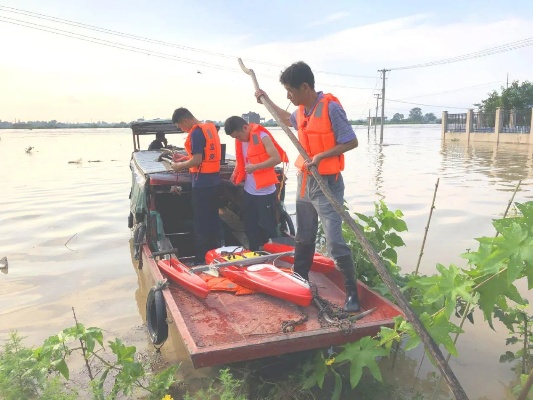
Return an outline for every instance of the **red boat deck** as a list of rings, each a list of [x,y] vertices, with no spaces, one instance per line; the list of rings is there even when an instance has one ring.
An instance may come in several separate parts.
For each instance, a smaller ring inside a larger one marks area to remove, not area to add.
[[[226,292],[211,292],[207,299],[199,299],[171,281],[170,286],[163,291],[168,311],[169,328],[176,326],[190,355],[193,365],[197,368],[253,359],[299,351],[320,348],[352,342],[364,336],[377,334],[381,326],[393,326],[393,318],[402,313],[398,307],[359,282],[359,296],[363,311],[376,307],[375,311],[352,324],[352,332],[348,334],[343,333],[336,327],[322,328],[317,317],[318,311],[314,305],[302,308],[277,298],[262,294],[255,294],[239,296]],[[319,296],[341,306],[345,297],[340,270],[336,270],[327,275],[310,272],[311,281],[317,285]],[[154,281],[164,280],[147,245],[143,245],[143,263],[150,271]],[[281,329],[282,321],[297,320],[302,317],[301,310],[309,316],[308,321],[296,327],[294,332],[284,334]]]

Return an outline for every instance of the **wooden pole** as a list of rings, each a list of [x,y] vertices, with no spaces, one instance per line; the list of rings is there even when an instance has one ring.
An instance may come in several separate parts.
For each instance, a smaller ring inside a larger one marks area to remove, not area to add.
[[[385,88],[386,76],[386,72],[390,71],[391,70],[384,69],[379,71],[382,73],[382,78],[383,80],[381,98],[382,102],[381,113],[381,117],[380,138],[380,144],[384,143],[383,142],[384,122],[384,118],[385,118],[384,114],[385,100]]]
[[[423,256],[424,252],[425,244],[428,232],[431,219],[433,211],[435,207],[435,201],[439,183],[440,179],[441,178],[438,178],[436,183],[432,202],[428,219],[427,224],[425,228],[425,231],[421,248],[417,264],[415,271],[415,276],[418,275],[419,268],[422,256]]]
[[[370,131],[371,117],[371,109],[369,109],[368,117],[367,130],[367,137],[369,138]]]
[[[467,395],[451,369],[446,363],[442,353],[423,325],[420,321],[383,264],[381,259],[360,230],[353,219],[336,200],[333,196],[329,188],[316,168],[312,166],[309,171],[315,179],[326,197],[343,220],[350,228],[365,251],[381,278],[400,307],[405,314],[407,319],[413,326],[427,350],[433,357],[437,365],[447,382],[456,399],[461,400],[468,400]],[[305,160],[309,160],[309,156],[293,133],[281,119],[274,108],[272,103],[263,95],[258,98],[271,114],[290,139]],[[259,86],[254,71],[245,67],[240,57],[238,61],[241,68],[245,73],[251,76],[255,89],[259,91]]]
[[[379,106],[380,94],[374,94],[374,95],[376,98],[376,107],[375,112],[374,129],[374,135],[376,135],[377,125],[377,119]]]

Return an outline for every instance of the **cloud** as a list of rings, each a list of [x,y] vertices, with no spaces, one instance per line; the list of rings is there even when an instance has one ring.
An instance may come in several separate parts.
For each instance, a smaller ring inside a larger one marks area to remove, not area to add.
[[[277,60],[286,65],[298,60],[306,61],[314,70],[332,71],[344,74],[378,76],[377,69],[399,67],[457,56],[520,40],[531,36],[530,28],[533,21],[529,16],[509,18],[493,21],[456,21],[450,24],[438,21],[430,14],[420,14],[346,29],[309,41],[267,43],[248,50],[250,56]],[[505,79],[506,73],[510,72],[511,79],[524,80],[531,76],[527,66],[533,64],[533,46],[476,59],[432,67],[389,72],[387,76],[387,98],[400,99],[423,94],[450,91],[446,94],[421,97],[411,101],[432,105],[446,105],[466,108],[486,97],[486,93],[493,89],[499,89],[499,83],[492,87],[483,86],[464,91],[453,91],[460,88],[474,86]],[[316,74],[317,88],[332,92],[342,100],[349,115],[355,118],[368,113],[368,109],[375,106],[372,88],[377,84],[377,90],[381,89],[381,81],[328,74]],[[393,108],[406,111],[417,105],[390,103],[386,105],[386,115],[393,115]],[[444,108],[424,106],[423,111],[439,114]],[[365,90],[354,89],[354,87],[371,87]]]
[[[268,115],[264,107],[256,103],[250,78],[240,71],[235,58],[161,46],[152,48],[196,61],[200,64],[158,58],[21,28],[0,25],[0,35],[18,39],[4,43],[4,63],[0,68],[0,85],[9,101],[0,101],[5,118],[19,118],[23,120],[50,119],[128,121],[143,116],[147,118],[166,117],[175,107],[188,106],[201,118],[223,120],[229,115],[238,115],[249,110]],[[236,35],[225,41],[217,30],[211,32],[210,46],[196,41],[195,33],[183,34],[179,41],[190,47],[225,54],[241,54],[248,59],[261,60],[261,62],[246,61],[247,66],[255,70],[261,87],[284,109],[288,103],[284,89],[279,83],[279,72],[294,61],[305,60],[316,73],[317,89],[331,92],[341,99],[350,119],[368,115],[368,109],[375,107],[374,88],[381,89],[377,69],[399,67],[461,55],[529,37],[533,18],[527,15],[497,20],[455,21],[447,24],[429,13],[404,17],[348,28],[310,40],[273,42],[254,46],[246,45],[248,37]],[[533,46],[508,52],[458,63],[387,73],[387,98],[400,100],[431,93],[408,101],[432,105],[446,105],[466,108],[486,97],[486,93],[501,86],[478,86],[486,83],[504,80],[508,72],[510,81],[530,78],[529,66],[533,64]],[[391,116],[396,112],[405,113],[417,105],[387,102],[385,114]],[[432,112],[439,115],[443,108],[422,106],[423,112]],[[345,12],[325,17],[321,22],[344,18]],[[68,101],[68,96],[75,96],[84,107],[75,107],[76,103]],[[373,80],[346,75],[374,76]],[[150,44],[131,42],[134,46],[145,47]],[[317,71],[337,72],[344,75],[324,74]],[[177,42],[171,37],[160,37],[164,41]],[[477,86],[468,90],[456,91],[456,89]]]
[[[331,23],[347,17],[349,16],[349,13],[345,12],[340,12],[332,14],[331,14],[320,20],[314,21],[308,24],[307,27],[314,27]]]

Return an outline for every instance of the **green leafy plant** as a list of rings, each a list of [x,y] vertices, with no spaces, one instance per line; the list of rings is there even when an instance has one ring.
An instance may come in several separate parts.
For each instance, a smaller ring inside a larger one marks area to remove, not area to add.
[[[493,326],[493,318],[499,318],[516,335],[507,340],[509,345],[521,343],[521,349],[514,353],[509,351],[502,357],[502,361],[522,360],[522,370],[527,372],[531,361],[529,338],[530,334],[530,317],[525,318],[523,312],[517,312],[510,304],[517,304],[520,311],[528,303],[520,294],[515,286],[516,280],[527,278],[529,290],[533,287],[533,201],[515,205],[519,213],[512,217],[493,220],[497,233],[496,237],[478,237],[479,247],[477,251],[465,253],[461,256],[467,260],[467,267],[436,265],[437,274],[426,276],[400,273],[395,248],[405,244],[397,233],[407,230],[400,211],[391,212],[381,200],[375,204],[374,216],[357,215],[357,223],[378,254],[383,258],[384,264],[401,288],[409,294],[411,305],[436,343],[445,347],[449,354],[458,356],[453,338],[463,332],[462,325],[467,318],[473,323],[472,311],[477,307],[481,310],[489,326]],[[323,357],[322,352],[318,352],[310,370],[307,385],[322,387],[325,378],[328,374],[334,377],[337,388],[342,386],[342,379],[335,368],[338,362],[350,363],[350,381],[352,385],[359,383],[360,369],[367,367],[376,380],[380,380],[375,368],[362,363],[369,359],[387,355],[394,343],[404,343],[406,351],[419,346],[421,342],[412,325],[400,317],[396,317],[394,328],[383,327],[376,338],[368,338],[366,342],[354,342],[357,349],[365,354],[354,363],[353,348],[345,347],[335,358],[334,362]],[[350,229],[344,229],[344,235],[356,260],[359,277],[374,289],[383,293],[387,291]],[[463,318],[459,326],[449,321],[453,314]],[[334,394],[340,396],[340,388]]]
[[[510,310],[505,317],[500,317],[506,319],[506,324],[510,329],[510,335],[506,340],[506,345],[511,346],[518,345],[518,350],[514,352],[509,350],[500,356],[500,362],[504,362],[519,363],[513,367],[511,369],[520,371],[521,374],[527,374],[531,369],[533,365],[533,344],[530,339],[533,334],[532,324],[533,322],[533,316],[529,315],[524,311],[524,307],[515,307]]]
[[[23,343],[23,338],[16,332],[11,332],[0,350],[0,398],[7,400],[39,398],[44,398],[62,400],[78,399],[78,395],[74,390],[63,386],[57,377],[50,377],[47,364],[43,362],[39,362],[34,356],[33,349],[26,347]]]
[[[393,211],[389,210],[384,201],[374,202],[374,214],[370,216],[358,213],[354,214],[356,223],[374,249],[381,257],[385,266],[393,278],[402,286],[405,285],[399,273],[400,269],[397,263],[397,253],[395,248],[405,246],[403,239],[397,233],[407,231],[407,224],[402,220],[403,214],[400,210]],[[352,230],[345,224],[343,224],[343,235],[348,245],[351,249],[357,269],[358,275],[358,279],[364,282],[370,286],[375,290],[383,294],[388,293],[388,290],[381,280],[375,268],[360,244],[357,240]]]
[[[81,322],[72,327],[67,328],[45,340],[44,344],[33,352],[33,356],[40,365],[44,365],[48,370],[61,375],[68,381],[70,377],[70,370],[67,362],[74,355],[80,355],[84,361],[88,376],[90,381],[88,386],[95,399],[115,399],[121,393],[127,396],[131,396],[135,390],[139,389],[148,392],[149,397],[153,399],[159,399],[168,392],[169,387],[176,381],[175,374],[180,365],[173,365],[158,373],[150,373],[150,367],[136,360],[136,347],[124,344],[119,338],[107,342],[111,355],[106,350],[102,330],[96,327],[86,328]],[[106,381],[113,384],[106,385]],[[110,389],[106,390],[109,385]]]
[[[183,400],[247,400],[245,381],[237,379],[233,377],[228,368],[225,368],[220,370],[218,381],[211,383],[207,389],[201,389],[193,394],[186,393]]]

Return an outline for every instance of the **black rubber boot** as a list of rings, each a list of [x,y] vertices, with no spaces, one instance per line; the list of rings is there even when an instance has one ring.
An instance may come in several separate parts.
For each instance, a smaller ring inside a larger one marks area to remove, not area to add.
[[[344,311],[354,313],[359,312],[361,309],[359,301],[358,294],[356,279],[356,275],[355,266],[351,254],[350,255],[342,256],[335,259],[335,263],[342,272],[345,278],[346,298],[344,307]]]
[[[315,251],[315,247],[314,244],[310,245],[304,244],[297,241],[295,246],[294,267],[294,272],[298,274],[307,281],[309,280],[309,273],[312,264]]]

